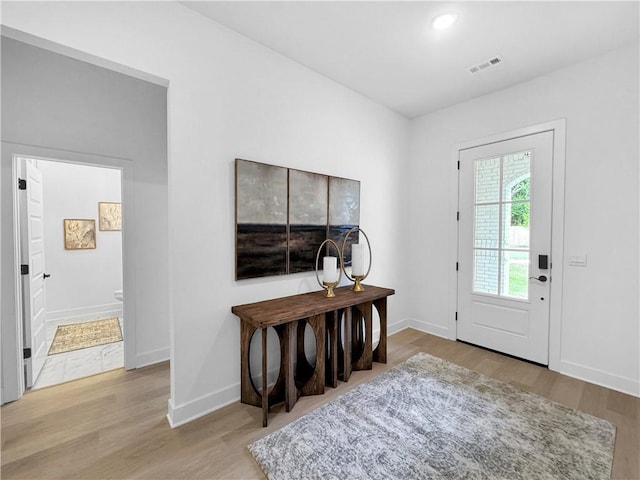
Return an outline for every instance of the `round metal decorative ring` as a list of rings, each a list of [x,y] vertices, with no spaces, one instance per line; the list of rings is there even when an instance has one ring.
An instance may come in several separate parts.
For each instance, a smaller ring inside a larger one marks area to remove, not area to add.
[[[318,264],[321,252],[325,244],[330,243],[334,245],[338,254],[339,268],[339,274],[338,279],[336,283],[339,284],[342,276],[343,266],[343,260],[341,251],[339,247],[335,241],[331,239],[327,239],[322,242],[319,248],[316,256],[315,269],[316,277],[318,284],[324,289],[328,289],[320,280],[318,272]]]
[[[372,261],[372,255],[371,246],[368,238],[366,234],[361,228],[357,226],[350,229],[346,234],[344,238],[341,253],[341,254],[344,259],[344,255],[348,239],[349,235],[357,230],[365,237],[367,243],[369,255],[369,263],[367,271],[362,278],[363,281],[369,274],[371,269]],[[356,280],[351,276],[345,271],[345,276],[352,281]]]

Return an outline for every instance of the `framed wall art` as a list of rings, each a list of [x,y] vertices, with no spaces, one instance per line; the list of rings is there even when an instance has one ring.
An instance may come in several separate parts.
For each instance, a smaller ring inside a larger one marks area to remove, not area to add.
[[[64,219],[64,240],[65,250],[96,249],[96,235],[95,220],[91,219]]]
[[[265,164],[247,160],[235,159],[236,187],[235,205],[236,215],[236,280],[275,275],[282,275],[315,270],[316,252],[326,238],[332,238],[340,245],[347,231],[351,228],[359,225],[360,191],[360,182],[316,173]],[[357,242],[358,234],[349,236],[349,243]]]
[[[121,208],[121,203],[113,202],[99,202],[99,231],[122,231]]]

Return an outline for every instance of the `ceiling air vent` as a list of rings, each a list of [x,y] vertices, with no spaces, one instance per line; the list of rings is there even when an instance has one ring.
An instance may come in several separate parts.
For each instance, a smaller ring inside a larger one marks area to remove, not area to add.
[[[497,65],[503,61],[500,56],[496,56],[486,61],[468,68],[469,72],[473,74],[477,73],[490,67]]]

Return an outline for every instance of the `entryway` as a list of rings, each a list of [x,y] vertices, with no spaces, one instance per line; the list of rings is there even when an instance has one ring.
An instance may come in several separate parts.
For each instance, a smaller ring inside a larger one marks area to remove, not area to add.
[[[458,150],[458,233],[456,338],[477,345],[545,365],[549,365],[550,320],[552,289],[552,243],[554,172],[554,129],[543,129],[536,131],[532,128],[530,133],[508,136],[503,139],[466,146]]]
[[[124,325],[122,287],[122,230],[121,215],[122,175],[120,169],[70,163],[63,160],[16,156],[13,162],[19,177],[16,199],[19,222],[15,225],[20,261],[23,265],[20,277],[23,311],[22,333],[24,350],[25,389],[34,389],[57,384],[114,369],[124,367]]]

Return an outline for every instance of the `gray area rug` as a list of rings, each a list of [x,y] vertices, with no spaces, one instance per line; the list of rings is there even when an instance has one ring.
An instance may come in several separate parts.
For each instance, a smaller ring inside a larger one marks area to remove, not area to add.
[[[419,354],[250,445],[249,449],[268,478],[272,480],[311,479],[555,479],[610,479],[616,428],[609,422],[566,407],[424,353]]]

